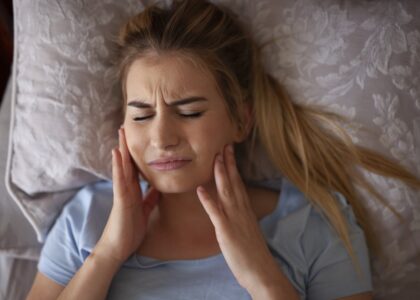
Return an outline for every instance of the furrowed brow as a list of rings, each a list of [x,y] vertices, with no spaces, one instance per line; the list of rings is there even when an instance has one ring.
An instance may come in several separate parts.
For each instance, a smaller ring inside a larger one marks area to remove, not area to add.
[[[169,103],[169,106],[174,107],[172,106],[177,106],[189,104],[195,102],[204,101],[208,101],[208,99],[203,97],[190,97],[188,98],[180,99]],[[136,99],[131,101],[126,105],[138,108],[152,108],[152,106],[145,101],[141,99]]]

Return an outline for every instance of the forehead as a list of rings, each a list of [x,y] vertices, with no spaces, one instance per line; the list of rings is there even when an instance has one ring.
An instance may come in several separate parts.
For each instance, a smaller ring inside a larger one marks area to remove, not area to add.
[[[127,98],[142,96],[156,96],[157,93],[164,97],[180,97],[188,93],[200,92],[213,93],[218,93],[216,83],[213,76],[209,71],[195,63],[190,59],[177,55],[153,55],[136,59],[131,65],[127,73],[126,87],[127,93]]]

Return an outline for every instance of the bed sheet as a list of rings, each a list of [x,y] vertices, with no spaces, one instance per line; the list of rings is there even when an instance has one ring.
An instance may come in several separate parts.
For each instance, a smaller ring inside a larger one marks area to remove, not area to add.
[[[37,270],[37,261],[29,259],[15,257],[20,253],[25,257],[30,258],[24,253],[35,249],[32,245],[36,245],[36,234],[15,203],[8,194],[4,184],[4,170],[7,155],[8,141],[8,133],[10,114],[11,91],[9,82],[8,86],[4,95],[0,111],[0,215],[0,300],[18,300],[25,299],[28,292],[31,286]],[[17,222],[10,223],[14,220]]]
[[[4,95],[0,111],[0,254],[5,254],[19,258],[36,260],[39,255],[41,244],[37,241],[36,234],[29,222],[25,217],[22,211],[7,191],[5,179],[6,168],[9,143],[9,135],[12,88],[12,79],[10,79]]]
[[[11,257],[5,254],[0,254],[0,300],[24,300],[30,289],[32,285],[35,275],[37,271],[37,261],[30,260]]]

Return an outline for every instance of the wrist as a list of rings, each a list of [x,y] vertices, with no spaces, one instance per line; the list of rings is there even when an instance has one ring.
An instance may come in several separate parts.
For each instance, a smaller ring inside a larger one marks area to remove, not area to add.
[[[111,255],[104,249],[99,247],[95,247],[89,257],[96,262],[96,264],[107,267],[107,269],[113,270],[117,271],[123,263],[124,262],[120,260],[115,258]]]
[[[261,287],[250,293],[252,299],[255,300],[279,300],[283,299],[288,300],[295,300],[293,299],[299,300],[299,297],[296,291],[292,291],[279,286],[271,286],[269,287]]]
[[[261,280],[256,282],[248,291],[251,296],[253,300],[257,300],[261,299],[268,300],[274,299],[273,300],[285,299],[290,300],[299,299],[299,295],[295,288],[284,274],[279,270],[279,272],[269,280]]]

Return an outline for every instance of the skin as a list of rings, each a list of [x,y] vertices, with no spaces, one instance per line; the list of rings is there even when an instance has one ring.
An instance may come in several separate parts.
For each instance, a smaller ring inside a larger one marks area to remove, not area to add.
[[[134,162],[151,185],[161,192],[157,215],[154,215],[161,231],[178,240],[187,237],[202,236],[213,231],[213,224],[200,202],[196,191],[197,185],[204,185],[211,195],[218,195],[214,179],[213,168],[216,154],[221,152],[224,146],[230,143],[242,141],[244,137],[235,125],[230,121],[224,100],[218,92],[215,81],[211,75],[197,68],[191,63],[173,56],[154,56],[136,60],[130,67],[127,77],[127,103],[140,98],[153,107],[140,109],[128,105],[124,125],[128,148]],[[179,155],[189,157],[192,161],[181,169],[163,172],[152,169],[147,163],[164,155]],[[169,108],[168,104],[176,100],[194,96],[204,96],[207,100]],[[203,112],[199,118],[187,118],[179,115]],[[150,117],[141,121],[133,121],[137,117]]]
[[[251,208],[245,187],[237,174],[238,183],[242,190],[242,194],[230,195],[233,202],[236,195],[246,200],[248,204],[241,217],[237,219],[242,237],[230,244],[230,239],[237,233],[228,225],[222,226],[218,234],[216,224],[221,220],[209,199],[220,199],[221,188],[228,191],[226,183],[222,186],[224,181],[229,180],[220,168],[215,168],[216,156],[223,157],[226,145],[241,141],[244,137],[238,127],[231,121],[223,98],[218,91],[215,81],[211,75],[188,61],[175,56],[168,55],[139,58],[131,66],[127,75],[127,111],[124,123],[124,130],[128,148],[134,162],[143,175],[161,194],[154,226],[161,232],[176,239],[212,238],[216,237],[223,253],[230,253],[230,265],[241,280],[241,285],[247,285],[247,281],[251,282],[240,270],[245,262],[253,259],[252,272],[255,272],[268,262],[274,265],[261,233],[254,213]],[[147,163],[162,156],[171,154],[189,157],[192,161],[182,168],[163,172],[154,169]],[[205,97],[207,101],[199,101],[177,107],[168,106],[174,101],[193,96]],[[250,256],[243,256],[236,260],[232,258],[255,244],[262,248],[256,250],[261,260],[255,259],[255,252]],[[128,105],[134,100],[140,100],[150,105],[150,108],[139,108]],[[198,112],[203,113],[196,118],[187,118],[179,114],[190,114]],[[240,215],[240,210],[233,207],[232,214]],[[197,186],[203,187],[203,193],[197,193]],[[246,274],[250,279],[254,275]],[[220,176],[225,176],[223,181]]]
[[[197,69],[193,65],[170,56],[136,60],[128,74],[127,86],[128,102],[133,98],[144,98],[154,107],[144,110],[128,107],[123,129],[119,129],[119,147],[113,150],[112,168],[113,176],[113,206],[102,235],[91,254],[65,288],[38,272],[27,299],[104,299],[114,276],[123,262],[134,252],[147,241],[147,232],[154,228],[154,234],[164,232],[177,238],[188,237],[187,245],[191,247],[194,238],[215,236],[226,261],[238,283],[246,289],[254,299],[299,299],[297,292],[281,271],[268,249],[258,224],[249,188],[245,186],[238,172],[234,156],[227,146],[246,137],[229,119],[223,101],[210,74]],[[146,163],[165,154],[187,155],[192,161],[187,167],[167,172],[157,172]],[[210,101],[191,104],[175,109],[168,106],[173,100],[203,94]],[[181,110],[206,111],[199,119],[185,119],[179,115]],[[143,195],[138,183],[138,172],[153,185],[147,194]],[[373,299],[370,292],[342,298],[348,300]],[[134,117],[154,115],[143,123],[134,122]]]

